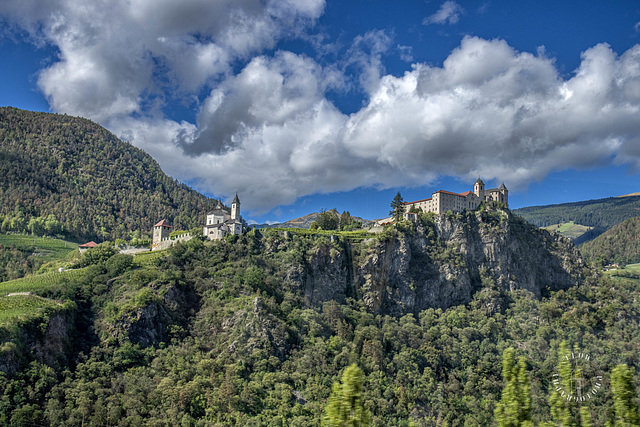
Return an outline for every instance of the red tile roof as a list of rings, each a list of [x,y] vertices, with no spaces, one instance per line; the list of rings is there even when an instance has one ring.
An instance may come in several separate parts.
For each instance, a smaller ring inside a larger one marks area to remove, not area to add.
[[[79,245],[79,248],[92,248],[98,245],[96,244],[98,243],[93,242],[95,241],[90,241],[90,242],[83,244]]]
[[[162,226],[167,227],[172,227],[165,219],[161,220],[161,221],[154,225],[154,227],[158,227]]]
[[[431,198],[426,198],[428,199],[424,199],[410,202],[404,202],[405,205],[413,204],[421,202],[423,202],[433,199]]]
[[[471,192],[470,191],[461,194],[448,191],[444,190],[439,190],[435,192],[438,193],[442,193],[456,196],[465,197],[466,197],[467,194]]]

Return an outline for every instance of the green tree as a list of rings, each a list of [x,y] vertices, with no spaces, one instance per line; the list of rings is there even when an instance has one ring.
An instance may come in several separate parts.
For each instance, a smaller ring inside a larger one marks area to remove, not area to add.
[[[349,211],[344,211],[340,216],[339,224],[340,226],[340,230],[346,231],[350,231],[361,227],[361,223],[357,221],[351,216]]]
[[[637,405],[635,403],[635,388],[633,384],[633,369],[623,364],[615,367],[611,376],[611,385],[613,394],[615,414],[615,427],[631,427],[640,426],[640,418]]]
[[[316,219],[310,226],[311,229],[315,229],[319,228],[323,230],[337,230],[339,227],[339,217],[334,210],[328,211],[322,210]]]
[[[43,218],[39,217],[32,217],[29,221],[27,227],[31,234],[38,236],[42,236],[45,232],[45,224]]]
[[[322,426],[339,427],[362,427],[370,425],[370,415],[363,405],[362,399],[363,389],[363,379],[364,375],[361,369],[354,364],[345,369],[340,382],[334,383],[329,401],[325,409],[322,421]]]
[[[503,369],[502,373],[505,384],[502,393],[502,397],[495,410],[494,414],[499,427],[521,427],[519,426],[533,427],[531,416],[531,392],[530,379],[526,369],[526,362],[524,357],[520,357],[517,364],[515,361],[515,352],[513,348],[507,348],[503,354]]]
[[[577,427],[578,424],[571,410],[571,404],[558,390],[555,386],[559,386],[561,390],[571,390],[571,380],[572,368],[568,357],[570,353],[567,347],[567,344],[564,340],[561,344],[558,356],[559,361],[558,372],[554,377],[554,381],[551,385],[552,389],[549,399],[549,402],[552,422],[549,426]]]
[[[111,242],[107,242],[96,245],[94,248],[91,248],[84,252],[78,261],[76,265],[78,267],[88,266],[105,262],[114,255],[119,252],[118,251]]]
[[[126,254],[115,254],[106,260],[105,266],[110,276],[116,276],[121,274],[127,270],[132,266],[133,262],[133,256]]]
[[[18,211],[16,215],[17,216],[12,217],[10,225],[11,230],[13,231],[20,232],[24,231],[27,225],[27,221],[22,211]]]
[[[49,214],[47,218],[44,221],[44,229],[47,235],[55,235],[61,232],[61,225],[60,223],[54,214]]]
[[[391,202],[391,206],[392,210],[388,213],[394,218],[395,221],[399,221],[402,218],[406,208],[402,197],[399,191]]]

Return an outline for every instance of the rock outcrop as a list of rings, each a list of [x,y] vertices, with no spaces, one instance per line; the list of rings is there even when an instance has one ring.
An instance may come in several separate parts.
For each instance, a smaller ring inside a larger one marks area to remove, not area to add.
[[[397,316],[410,312],[416,313],[430,307],[444,308],[470,302],[475,292],[488,284],[503,290],[526,289],[539,297],[549,291],[567,288],[580,283],[583,273],[584,263],[578,250],[569,239],[538,229],[505,210],[434,216],[430,220],[400,226],[399,230],[376,239],[355,244],[345,243],[341,246],[333,244],[317,248],[310,254],[304,286],[306,299],[312,304],[319,304],[333,299],[341,302],[348,296],[359,297],[372,312]]]
[[[15,373],[32,360],[50,366],[56,367],[66,365],[71,358],[72,338],[75,331],[75,319],[76,313],[74,308],[57,310],[44,317],[36,317],[21,324],[16,328],[13,336],[5,341],[0,349],[0,370],[10,375]]]

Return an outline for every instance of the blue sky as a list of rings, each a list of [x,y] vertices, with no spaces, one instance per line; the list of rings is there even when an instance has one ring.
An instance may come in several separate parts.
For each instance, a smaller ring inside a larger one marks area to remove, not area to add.
[[[4,0],[0,6],[0,105],[86,116],[152,155],[168,174],[208,195],[229,202],[237,190],[246,219],[259,222],[287,220],[322,209],[338,208],[369,219],[387,216],[392,197],[400,190],[405,200],[422,199],[436,190],[467,191],[480,175],[489,186],[508,185],[511,208],[615,196],[640,190],[640,1],[461,1],[187,0],[41,1]]]

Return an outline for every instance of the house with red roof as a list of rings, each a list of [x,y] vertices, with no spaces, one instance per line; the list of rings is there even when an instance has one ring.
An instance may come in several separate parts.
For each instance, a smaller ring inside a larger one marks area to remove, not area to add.
[[[96,246],[98,244],[93,241],[91,241],[84,244],[79,245],[78,248],[81,254],[87,250]]]

